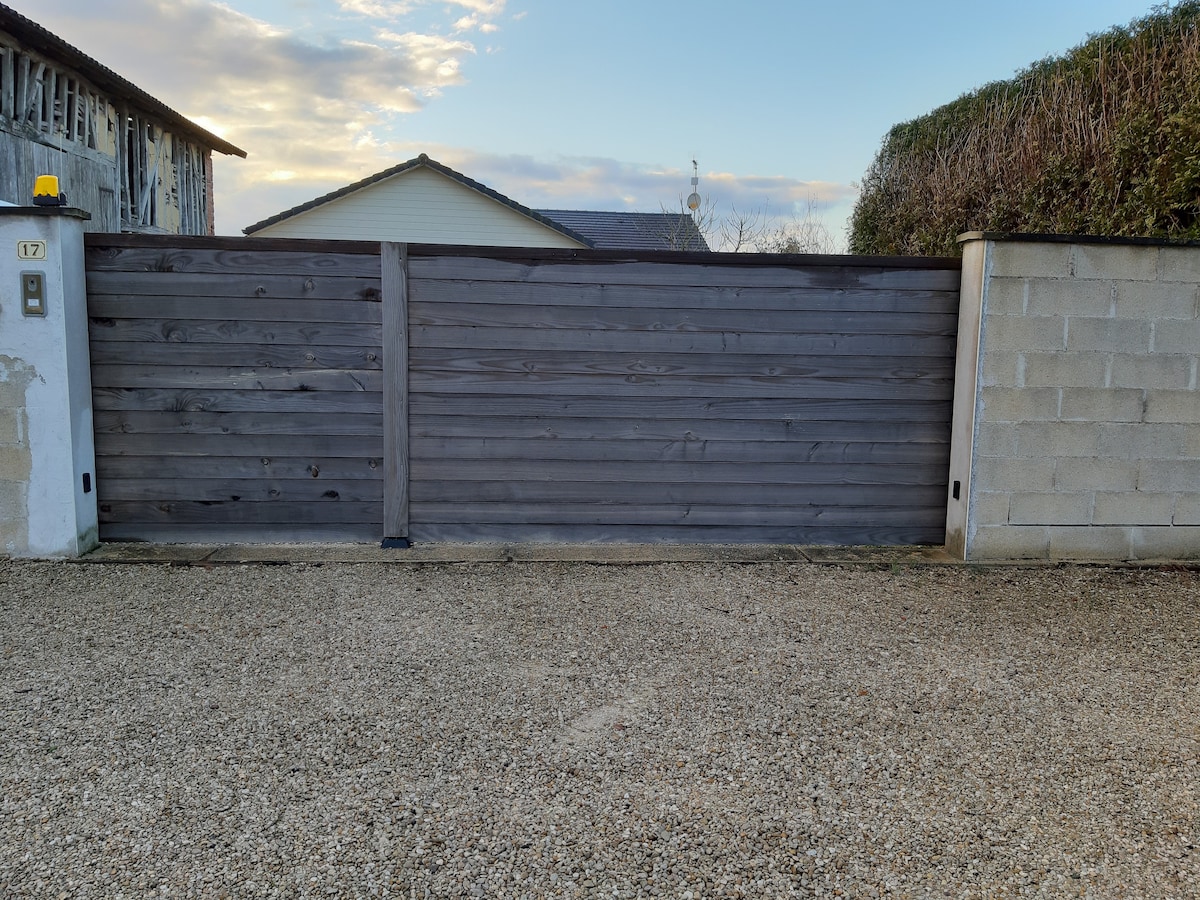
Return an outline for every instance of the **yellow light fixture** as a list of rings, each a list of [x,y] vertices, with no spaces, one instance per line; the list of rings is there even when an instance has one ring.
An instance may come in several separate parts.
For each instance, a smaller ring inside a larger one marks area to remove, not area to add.
[[[49,175],[38,175],[36,179],[32,198],[34,206],[66,206],[66,194],[60,193],[58,176]]]

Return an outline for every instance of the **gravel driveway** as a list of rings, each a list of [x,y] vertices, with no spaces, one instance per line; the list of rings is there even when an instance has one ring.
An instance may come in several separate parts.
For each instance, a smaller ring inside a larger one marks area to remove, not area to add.
[[[1193,571],[1086,568],[840,567],[800,563],[603,565],[536,563],[407,566],[326,564],[197,566],[0,562],[0,751],[0,894],[4,897],[1009,897],[1198,898],[1200,890],[1200,575]]]

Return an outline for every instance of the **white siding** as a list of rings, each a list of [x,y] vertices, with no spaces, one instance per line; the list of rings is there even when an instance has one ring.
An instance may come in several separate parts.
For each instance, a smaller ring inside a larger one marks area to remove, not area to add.
[[[418,166],[254,232],[255,237],[334,239],[490,246],[579,248],[585,245],[433,170]]]

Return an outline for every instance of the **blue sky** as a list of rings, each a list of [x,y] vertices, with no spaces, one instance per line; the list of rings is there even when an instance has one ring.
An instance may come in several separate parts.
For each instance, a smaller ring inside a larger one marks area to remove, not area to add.
[[[1095,33],[1150,12],[1148,0],[1029,0],[968,4],[946,0],[722,3],[692,0],[174,0],[5,0],[11,5],[178,110],[248,151],[249,159],[217,158],[216,171],[217,231],[225,234],[423,152],[530,207],[658,210],[677,207],[690,189],[691,159],[699,162],[700,188],[718,216],[764,209],[772,216],[802,215],[812,201],[835,238],[842,240],[855,189],[888,129],[1045,57],[1061,53]]]

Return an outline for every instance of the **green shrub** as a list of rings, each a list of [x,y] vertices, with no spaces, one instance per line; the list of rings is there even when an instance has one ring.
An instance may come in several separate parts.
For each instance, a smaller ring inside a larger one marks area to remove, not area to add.
[[[1097,35],[1062,56],[1037,62],[1010,80],[987,85],[916,120],[892,127],[865,176],[852,218],[849,243],[851,253],[914,255],[957,255],[956,235],[966,231],[1067,233],[1200,239],[1200,0],[1184,0],[1173,6],[1161,6],[1133,24]]]

